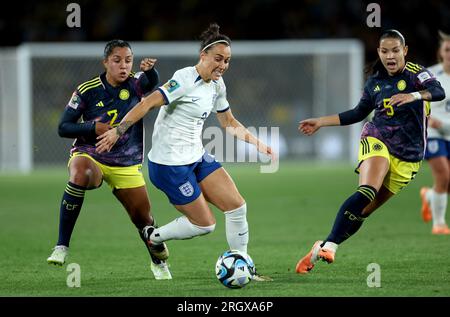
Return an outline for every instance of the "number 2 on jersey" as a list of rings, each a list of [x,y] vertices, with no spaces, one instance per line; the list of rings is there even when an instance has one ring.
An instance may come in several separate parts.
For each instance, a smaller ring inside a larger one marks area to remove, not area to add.
[[[386,108],[387,108],[387,110],[386,114],[391,117],[394,115],[394,109],[392,105],[389,105],[390,98],[386,98],[384,99],[383,100],[383,107]]]
[[[114,110],[111,110],[107,112],[108,116],[112,116],[112,118],[110,122],[110,126],[114,127],[118,125],[118,123],[115,124],[114,122],[115,122],[118,116],[118,114],[117,109],[112,109]]]

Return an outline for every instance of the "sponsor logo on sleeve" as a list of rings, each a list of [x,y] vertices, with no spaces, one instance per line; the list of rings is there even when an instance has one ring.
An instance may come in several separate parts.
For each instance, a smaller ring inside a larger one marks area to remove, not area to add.
[[[80,104],[81,104],[81,100],[79,96],[75,93],[74,92],[68,104],[68,106],[74,109],[77,109]]]
[[[421,73],[417,76],[420,82],[421,83],[422,83],[427,80],[431,78],[431,77],[427,72],[423,72]]]
[[[168,93],[172,93],[175,90],[180,87],[179,83],[176,80],[172,79],[162,86],[166,89]]]

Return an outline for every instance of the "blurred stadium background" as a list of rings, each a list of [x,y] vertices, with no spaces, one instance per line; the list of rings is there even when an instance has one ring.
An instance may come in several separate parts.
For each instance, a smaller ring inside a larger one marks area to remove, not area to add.
[[[121,38],[132,42],[136,56],[135,67],[137,71],[140,58],[150,55],[159,58],[157,67],[161,75],[161,81],[166,81],[178,67],[196,64],[198,51],[197,39],[199,34],[210,22],[215,21],[221,25],[221,30],[233,39],[233,62],[225,78],[233,111],[244,124],[253,127],[280,127],[280,153],[283,158],[306,160],[354,160],[359,127],[355,126],[348,129],[328,129],[315,138],[308,138],[298,135],[296,127],[299,120],[311,116],[335,113],[354,106],[359,97],[363,81],[363,66],[376,57],[376,47],[380,29],[366,26],[368,1],[334,1],[312,0],[295,2],[267,0],[233,1],[222,7],[200,0],[172,1],[169,6],[159,1],[103,1],[77,1],[81,8],[81,28],[69,28],[66,24],[68,2],[45,1],[13,3],[11,9],[1,11],[0,35],[2,39],[0,50],[0,171],[13,170],[29,171],[33,168],[64,164],[71,141],[59,138],[56,129],[60,114],[75,87],[102,71],[101,61],[104,42],[113,38]],[[450,8],[444,1],[430,1],[425,5],[422,1],[398,2],[377,1],[381,8],[381,28],[396,28],[403,32],[410,47],[410,59],[426,66],[435,63],[438,29],[450,30]],[[147,118],[147,150],[151,145],[152,125],[156,112]],[[207,124],[216,124],[212,119]]]
[[[347,242],[334,266],[320,266],[314,274],[303,278],[292,273],[298,257],[308,251],[313,242],[328,232],[337,208],[358,183],[353,173],[359,128],[328,128],[310,139],[297,134],[297,124],[302,118],[339,112],[354,106],[359,98],[364,80],[363,66],[375,59],[380,29],[395,28],[403,33],[410,48],[409,59],[423,65],[435,64],[439,29],[450,33],[450,5],[444,1],[395,1],[314,0],[292,1],[261,0],[229,1],[218,4],[205,0],[165,1],[73,1],[81,5],[81,28],[68,28],[66,22],[68,1],[13,2],[0,12],[0,279],[0,296],[230,296],[229,291],[214,281],[213,266],[218,255],[226,248],[222,217],[217,214],[217,231],[210,235],[189,241],[171,241],[171,269],[176,279],[165,285],[151,279],[144,248],[121,206],[112,196],[107,185],[88,194],[72,240],[70,262],[81,263],[83,270],[82,288],[77,290],[66,288],[67,271],[50,269],[45,261],[56,238],[61,195],[67,180],[66,164],[71,140],[59,138],[56,131],[59,117],[76,86],[102,71],[101,60],[105,42],[116,37],[130,41],[135,53],[135,72],[141,58],[148,55],[158,58],[157,67],[164,82],[178,68],[197,63],[199,33],[211,22],[219,23],[222,32],[231,36],[233,57],[229,71],[224,76],[233,112],[245,125],[255,127],[279,127],[282,138],[280,144],[283,155],[278,173],[268,175],[260,174],[256,165],[226,165],[248,203],[252,240],[249,251],[259,268],[276,279],[271,285],[256,284],[231,295],[241,296],[450,296],[450,279],[448,245],[448,239],[429,235],[431,228],[423,224],[419,216],[420,199],[417,194],[421,184],[431,185],[430,171],[426,164],[414,182],[400,195],[372,217],[358,235]],[[159,224],[163,224],[179,215],[169,204],[166,198],[148,182],[148,189]],[[367,288],[367,265],[371,262],[381,263],[383,271],[382,289]],[[371,28],[366,25],[366,5],[373,2],[381,5],[381,28]],[[151,134],[156,111],[146,118],[147,151],[151,145]],[[213,115],[207,125],[216,125]]]

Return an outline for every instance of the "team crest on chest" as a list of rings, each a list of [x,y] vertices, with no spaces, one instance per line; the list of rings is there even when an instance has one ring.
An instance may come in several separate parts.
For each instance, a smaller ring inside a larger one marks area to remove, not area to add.
[[[374,151],[380,151],[384,148],[383,147],[382,145],[378,143],[374,143],[372,147]]]
[[[182,184],[179,188],[180,192],[186,197],[189,197],[193,195],[194,191],[192,184],[188,181],[186,183]]]
[[[405,81],[406,80],[401,79],[403,80],[400,80],[397,84],[397,88],[399,91],[403,91],[406,87],[407,85]]]
[[[122,100],[127,100],[129,98],[130,94],[128,90],[126,89],[122,89],[119,93],[119,98]]]

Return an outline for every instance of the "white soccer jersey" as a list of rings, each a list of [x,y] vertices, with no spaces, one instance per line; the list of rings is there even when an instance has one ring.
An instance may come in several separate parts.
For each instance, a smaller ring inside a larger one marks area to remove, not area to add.
[[[148,155],[149,160],[155,163],[167,165],[185,165],[193,163],[199,160],[203,155],[205,151],[202,143],[202,129],[205,121],[211,112],[223,112],[229,109],[229,104],[226,98],[226,88],[222,78],[217,81],[211,81],[208,83],[202,80],[195,67],[186,67],[175,72],[172,79],[157,89],[164,95],[166,103],[160,110],[154,125],[154,131],[152,137],[152,147]]]
[[[435,118],[443,123],[443,127],[438,130],[430,127],[428,127],[428,138],[443,138],[450,142],[450,74],[445,73],[444,69],[442,64],[438,64],[428,68],[436,77],[441,84],[446,94],[446,98],[441,101],[431,103],[431,117]]]

